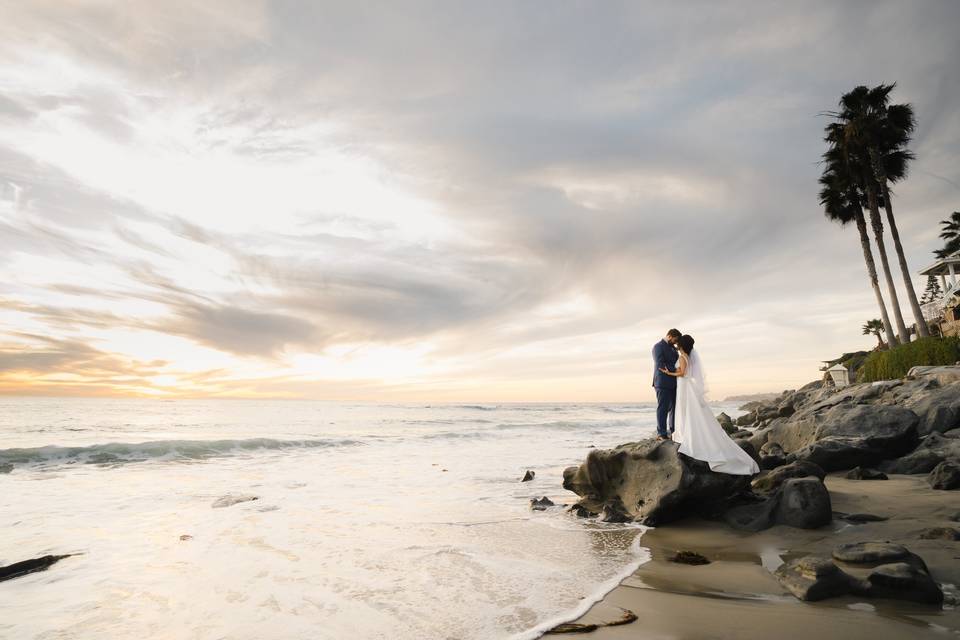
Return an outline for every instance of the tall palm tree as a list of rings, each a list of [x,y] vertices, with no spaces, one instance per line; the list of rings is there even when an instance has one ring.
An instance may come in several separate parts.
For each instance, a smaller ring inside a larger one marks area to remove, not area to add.
[[[851,222],[855,222],[859,235],[863,254],[871,286],[875,294],[888,344],[893,345],[897,344],[890,322],[883,296],[879,285],[876,268],[872,253],[862,204],[863,197],[856,184],[849,174],[842,154],[835,148],[831,148],[824,155],[825,170],[819,180],[821,187],[819,195],[820,204],[824,207],[824,213],[828,219],[838,222],[843,226]]]
[[[875,335],[878,340],[878,348],[882,350],[886,347],[881,337],[881,333],[884,329],[884,326],[881,320],[877,319],[873,319],[866,322],[862,327],[863,335]]]
[[[909,162],[914,159],[913,153],[906,148],[917,125],[911,104],[890,104],[890,94],[897,83],[887,85],[881,84],[868,90],[866,100],[869,111],[870,125],[865,132],[868,136],[867,144],[875,179],[878,183],[907,295],[920,337],[929,336],[929,331],[921,310],[902,246],[893,210],[889,184],[894,183],[906,177]]]
[[[900,309],[898,297],[890,269],[883,234],[883,223],[879,213],[880,189],[873,171],[867,142],[871,139],[868,134],[873,123],[870,118],[866,99],[869,91],[866,87],[858,87],[842,97],[840,103],[841,110],[832,114],[837,118],[837,122],[828,124],[826,141],[841,152],[849,172],[866,196],[871,225],[877,245],[881,266],[887,286],[894,317],[901,342],[909,342],[909,335]]]
[[[934,252],[938,258],[943,258],[960,250],[960,210],[952,213],[950,218],[944,220],[940,223],[943,229],[940,238],[946,241],[944,248]]]

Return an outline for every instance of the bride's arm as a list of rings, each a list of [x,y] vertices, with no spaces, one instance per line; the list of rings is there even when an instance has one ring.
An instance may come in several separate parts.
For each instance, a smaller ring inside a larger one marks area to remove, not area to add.
[[[687,367],[687,356],[681,353],[676,372],[671,372],[665,368],[660,369],[661,372],[671,376],[678,377],[684,377]]]

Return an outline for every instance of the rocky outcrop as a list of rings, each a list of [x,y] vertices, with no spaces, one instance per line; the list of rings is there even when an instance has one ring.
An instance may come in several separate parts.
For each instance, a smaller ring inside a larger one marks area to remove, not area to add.
[[[942,385],[960,381],[960,366],[917,366],[910,369],[908,373],[907,377],[913,379],[921,379],[932,380]]]
[[[763,493],[770,493],[777,490],[787,479],[811,476],[816,477],[822,481],[826,474],[824,470],[816,464],[806,461],[798,461],[777,468],[760,476],[753,480],[752,484],[753,490]]]
[[[582,497],[573,508],[584,510],[607,521],[636,521],[653,526],[679,519],[689,514],[715,508],[748,488],[750,477],[717,473],[710,470],[708,464],[679,454],[676,442],[649,440],[621,445],[613,449],[591,451],[582,465],[567,468],[564,472],[563,487]]]
[[[941,462],[948,460],[960,461],[960,439],[949,437],[938,432],[932,432],[923,439],[913,451],[902,457],[882,463],[879,469],[887,473],[904,474],[919,474],[928,473]]]
[[[943,433],[960,427],[960,382],[956,382],[940,387],[935,387],[913,395],[910,399],[905,399],[904,406],[920,416],[917,427],[918,434],[922,437],[932,433]]]
[[[833,551],[832,559],[822,556],[808,556],[783,565],[774,572],[782,586],[801,600],[813,601],[850,594],[874,598],[886,598],[940,605],[943,601],[943,593],[931,576],[923,560],[900,545],[874,542],[841,545]],[[865,579],[859,579],[842,570],[837,562],[844,566],[863,568],[871,568]]]

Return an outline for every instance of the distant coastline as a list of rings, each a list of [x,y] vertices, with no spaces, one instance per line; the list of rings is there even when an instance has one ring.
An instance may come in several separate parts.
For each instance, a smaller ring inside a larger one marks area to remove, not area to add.
[[[723,402],[743,402],[766,401],[772,400],[780,396],[780,393],[770,392],[766,393],[745,394],[729,396],[724,399]]]

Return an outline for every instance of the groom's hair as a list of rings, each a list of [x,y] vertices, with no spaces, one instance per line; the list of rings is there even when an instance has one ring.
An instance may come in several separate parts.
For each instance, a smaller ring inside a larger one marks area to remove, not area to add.
[[[678,329],[672,328],[667,333],[668,336],[675,338],[679,338],[683,335],[682,334]]]

